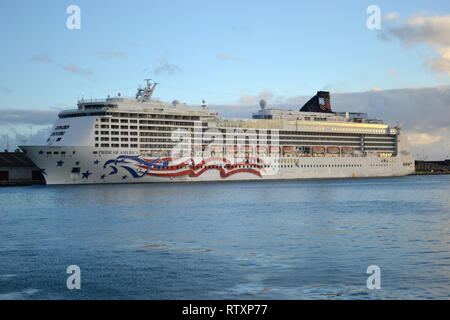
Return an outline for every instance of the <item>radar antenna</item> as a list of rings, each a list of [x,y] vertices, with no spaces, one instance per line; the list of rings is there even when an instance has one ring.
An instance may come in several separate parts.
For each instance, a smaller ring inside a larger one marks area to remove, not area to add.
[[[146,102],[150,101],[150,100],[155,88],[158,83],[156,82],[153,83],[153,86],[151,82],[152,79],[144,79],[147,83],[146,82],[146,87],[143,89],[139,87],[138,90],[138,92],[136,94],[136,99],[140,101],[141,102]]]

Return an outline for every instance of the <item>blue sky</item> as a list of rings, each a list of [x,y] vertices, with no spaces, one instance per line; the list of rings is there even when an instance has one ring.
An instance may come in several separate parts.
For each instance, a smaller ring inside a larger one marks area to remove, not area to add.
[[[6,134],[13,146],[28,140],[31,125],[34,133],[32,143],[42,142],[55,118],[58,110],[76,107],[77,97],[100,98],[119,93],[134,97],[137,86],[144,84],[143,78],[152,78],[160,83],[154,95],[167,102],[175,99],[190,104],[199,104],[204,99],[224,116],[249,116],[261,98],[268,100],[269,106],[297,105],[319,90],[331,91],[333,109],[341,111],[367,111],[370,115],[391,121],[403,121],[415,144],[416,151],[424,149],[435,158],[450,157],[450,115],[448,105],[450,89],[450,2],[445,0],[435,1],[284,1],[249,0],[243,1],[155,1],[141,0],[120,1],[114,0],[28,1],[17,0],[2,3],[0,14],[0,31],[2,43],[0,60],[0,149],[6,147]],[[382,12],[381,30],[370,30],[365,26],[369,15],[365,10],[371,5],[377,5]],[[81,30],[70,30],[66,27],[67,9],[72,4],[81,8]],[[440,111],[441,117],[435,117],[432,108]]]
[[[434,51],[424,44],[408,48],[400,42],[379,40],[379,31],[366,29],[366,8],[373,3],[380,7],[382,15],[396,11],[404,21],[412,14],[425,11],[428,15],[450,13],[450,3],[446,1],[329,1],[304,2],[296,1],[50,1],[18,1],[2,4],[0,26],[3,48],[0,53],[0,82],[2,103],[12,108],[37,108],[73,105],[78,96],[100,97],[120,91],[133,96],[136,87],[146,76],[161,82],[156,96],[169,101],[175,98],[194,105],[204,99],[211,103],[236,103],[243,94],[257,94],[268,87],[275,96],[309,95],[320,89],[327,89],[333,92],[356,92],[378,88],[387,89],[448,84],[448,77],[439,77],[424,64],[424,56],[433,57]],[[66,29],[66,7],[76,3],[81,9],[81,30]],[[171,71],[155,74],[154,70],[161,63],[172,67]],[[43,57],[51,59],[52,63],[31,61],[32,57]],[[80,68],[80,73],[71,72],[61,67],[71,65]]]

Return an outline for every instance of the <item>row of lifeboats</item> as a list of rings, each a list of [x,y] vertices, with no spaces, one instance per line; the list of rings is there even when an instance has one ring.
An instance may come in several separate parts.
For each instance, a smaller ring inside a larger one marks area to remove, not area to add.
[[[342,148],[336,147],[326,147],[326,148],[322,146],[313,146],[311,149],[312,153],[322,153],[337,154],[341,153],[346,154],[350,154],[354,152],[354,148],[352,147],[340,147]]]
[[[337,154],[341,153],[346,154],[350,154],[354,152],[354,147],[341,147],[341,148],[333,146],[326,147],[322,146],[312,146],[310,151],[314,154],[326,153],[333,154]],[[283,147],[275,146],[268,146],[270,147],[262,146],[256,146],[255,148],[256,152],[265,152],[269,149],[269,152],[279,152],[281,151],[285,153],[294,152],[295,148],[292,146],[281,146]],[[219,152],[223,152],[224,148],[223,146],[212,145],[208,147],[210,151]],[[226,146],[225,148],[226,152],[236,152],[239,150],[238,146],[234,145],[235,146]],[[247,152],[251,152],[255,149],[251,146],[246,145],[239,147],[241,151]],[[207,151],[207,146],[203,146],[196,146],[195,149],[197,151]]]

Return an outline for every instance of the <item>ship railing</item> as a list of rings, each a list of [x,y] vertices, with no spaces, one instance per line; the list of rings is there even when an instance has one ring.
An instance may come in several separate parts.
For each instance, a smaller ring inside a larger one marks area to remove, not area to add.
[[[78,103],[94,103],[103,102],[107,102],[107,99],[80,99],[79,98]]]

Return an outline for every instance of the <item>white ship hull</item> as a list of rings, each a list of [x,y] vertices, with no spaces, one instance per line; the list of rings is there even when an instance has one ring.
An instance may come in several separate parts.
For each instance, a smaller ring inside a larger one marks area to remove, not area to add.
[[[273,180],[343,178],[405,176],[414,172],[414,163],[408,162],[410,157],[392,157],[388,159],[380,157],[334,157],[330,156],[316,157],[281,157],[272,162],[270,167],[260,167],[240,161],[228,169],[222,157],[206,158],[211,161],[202,166],[197,166],[203,159],[189,159],[184,166],[175,167],[171,161],[161,165],[163,159],[156,157],[147,156],[143,157],[137,154],[130,155],[130,151],[111,150],[111,154],[94,154],[95,148],[90,147],[23,146],[22,148],[36,165],[41,169],[47,184],[88,184],[121,183],[185,182],[210,181]],[[136,160],[141,160],[155,165],[146,165]]]

